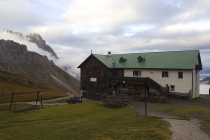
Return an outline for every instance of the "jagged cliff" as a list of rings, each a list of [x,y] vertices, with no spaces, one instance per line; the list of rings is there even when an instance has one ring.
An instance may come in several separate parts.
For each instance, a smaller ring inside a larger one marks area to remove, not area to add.
[[[57,88],[61,90],[66,91],[79,92],[79,90],[80,82],[75,78],[70,75],[55,65],[53,61],[48,60],[47,56],[43,56],[35,52],[31,52],[27,50],[27,46],[20,44],[10,40],[0,40],[0,69],[1,69],[17,73],[26,76],[33,78],[47,85],[49,85]]]
[[[46,44],[45,39],[44,41],[40,35],[35,33],[30,33],[32,34],[26,35],[27,40],[30,42],[36,43],[38,47],[50,53],[51,53],[51,55],[58,59],[57,55],[56,54],[52,48],[48,45]]]
[[[58,56],[57,55],[51,47],[47,44],[46,44],[45,40],[43,40],[41,36],[39,34],[33,33],[28,34],[30,35],[26,35],[25,39],[30,42],[37,44],[37,46],[41,49],[50,53],[51,55],[52,56],[56,58],[57,60],[58,58]],[[4,31],[9,34],[13,34],[17,35],[22,39],[24,39],[24,37],[22,33],[20,32],[14,32],[10,30],[6,30],[8,31]]]

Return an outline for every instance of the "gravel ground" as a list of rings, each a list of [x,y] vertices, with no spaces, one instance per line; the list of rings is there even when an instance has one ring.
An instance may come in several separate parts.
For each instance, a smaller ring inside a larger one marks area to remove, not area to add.
[[[151,106],[147,106],[147,116],[153,116],[160,117],[167,121],[171,124],[171,128],[170,129],[173,133],[171,137],[171,140],[210,140],[210,137],[204,132],[199,128],[202,117],[201,111],[190,115],[193,119],[189,120],[191,121],[185,120],[183,119],[168,112],[169,111],[164,111],[156,110],[156,108]],[[199,103],[193,103],[186,100],[179,100],[173,99],[169,102],[171,103],[167,103],[168,106],[176,106],[183,107],[190,104],[202,104],[206,102],[206,101]],[[140,115],[144,115],[145,111],[145,109],[144,102],[132,101],[131,103],[131,107],[136,111],[140,113]]]
[[[171,124],[171,128],[170,129],[173,133],[171,137],[171,140],[209,140],[210,138],[208,135],[199,128],[200,126],[200,121],[196,119],[193,119],[189,121],[185,120],[169,119],[163,119],[167,121]]]

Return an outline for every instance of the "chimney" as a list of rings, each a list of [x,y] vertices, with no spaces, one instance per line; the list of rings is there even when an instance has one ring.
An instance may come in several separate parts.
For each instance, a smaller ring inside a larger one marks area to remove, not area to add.
[[[108,55],[111,56],[111,52],[109,50]]]

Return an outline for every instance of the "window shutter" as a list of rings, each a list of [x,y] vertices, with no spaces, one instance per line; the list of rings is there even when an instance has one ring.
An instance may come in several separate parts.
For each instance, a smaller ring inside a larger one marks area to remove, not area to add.
[[[164,71],[162,71],[162,77],[164,77]]]
[[[169,72],[167,72],[167,77],[169,77]]]
[[[135,71],[133,71],[133,77],[135,75]]]

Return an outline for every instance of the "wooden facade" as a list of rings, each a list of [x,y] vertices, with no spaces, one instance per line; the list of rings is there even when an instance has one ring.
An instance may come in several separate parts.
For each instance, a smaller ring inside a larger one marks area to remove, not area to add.
[[[151,79],[147,77],[148,78],[134,77],[124,77],[124,69],[114,68],[109,68],[102,63],[98,59],[93,56],[95,55],[91,55],[79,66],[77,67],[81,69],[81,90],[86,91],[90,93],[102,93],[107,90],[117,90],[117,87],[125,87],[126,90],[133,90],[143,92],[145,92],[145,89],[149,87],[151,85],[157,89],[160,90],[162,87],[157,83]]]
[[[100,90],[104,90],[106,89],[108,85],[107,86],[108,81],[109,69],[92,55],[91,55],[80,65],[81,71],[81,90],[84,90],[93,93],[98,93],[102,91]]]

